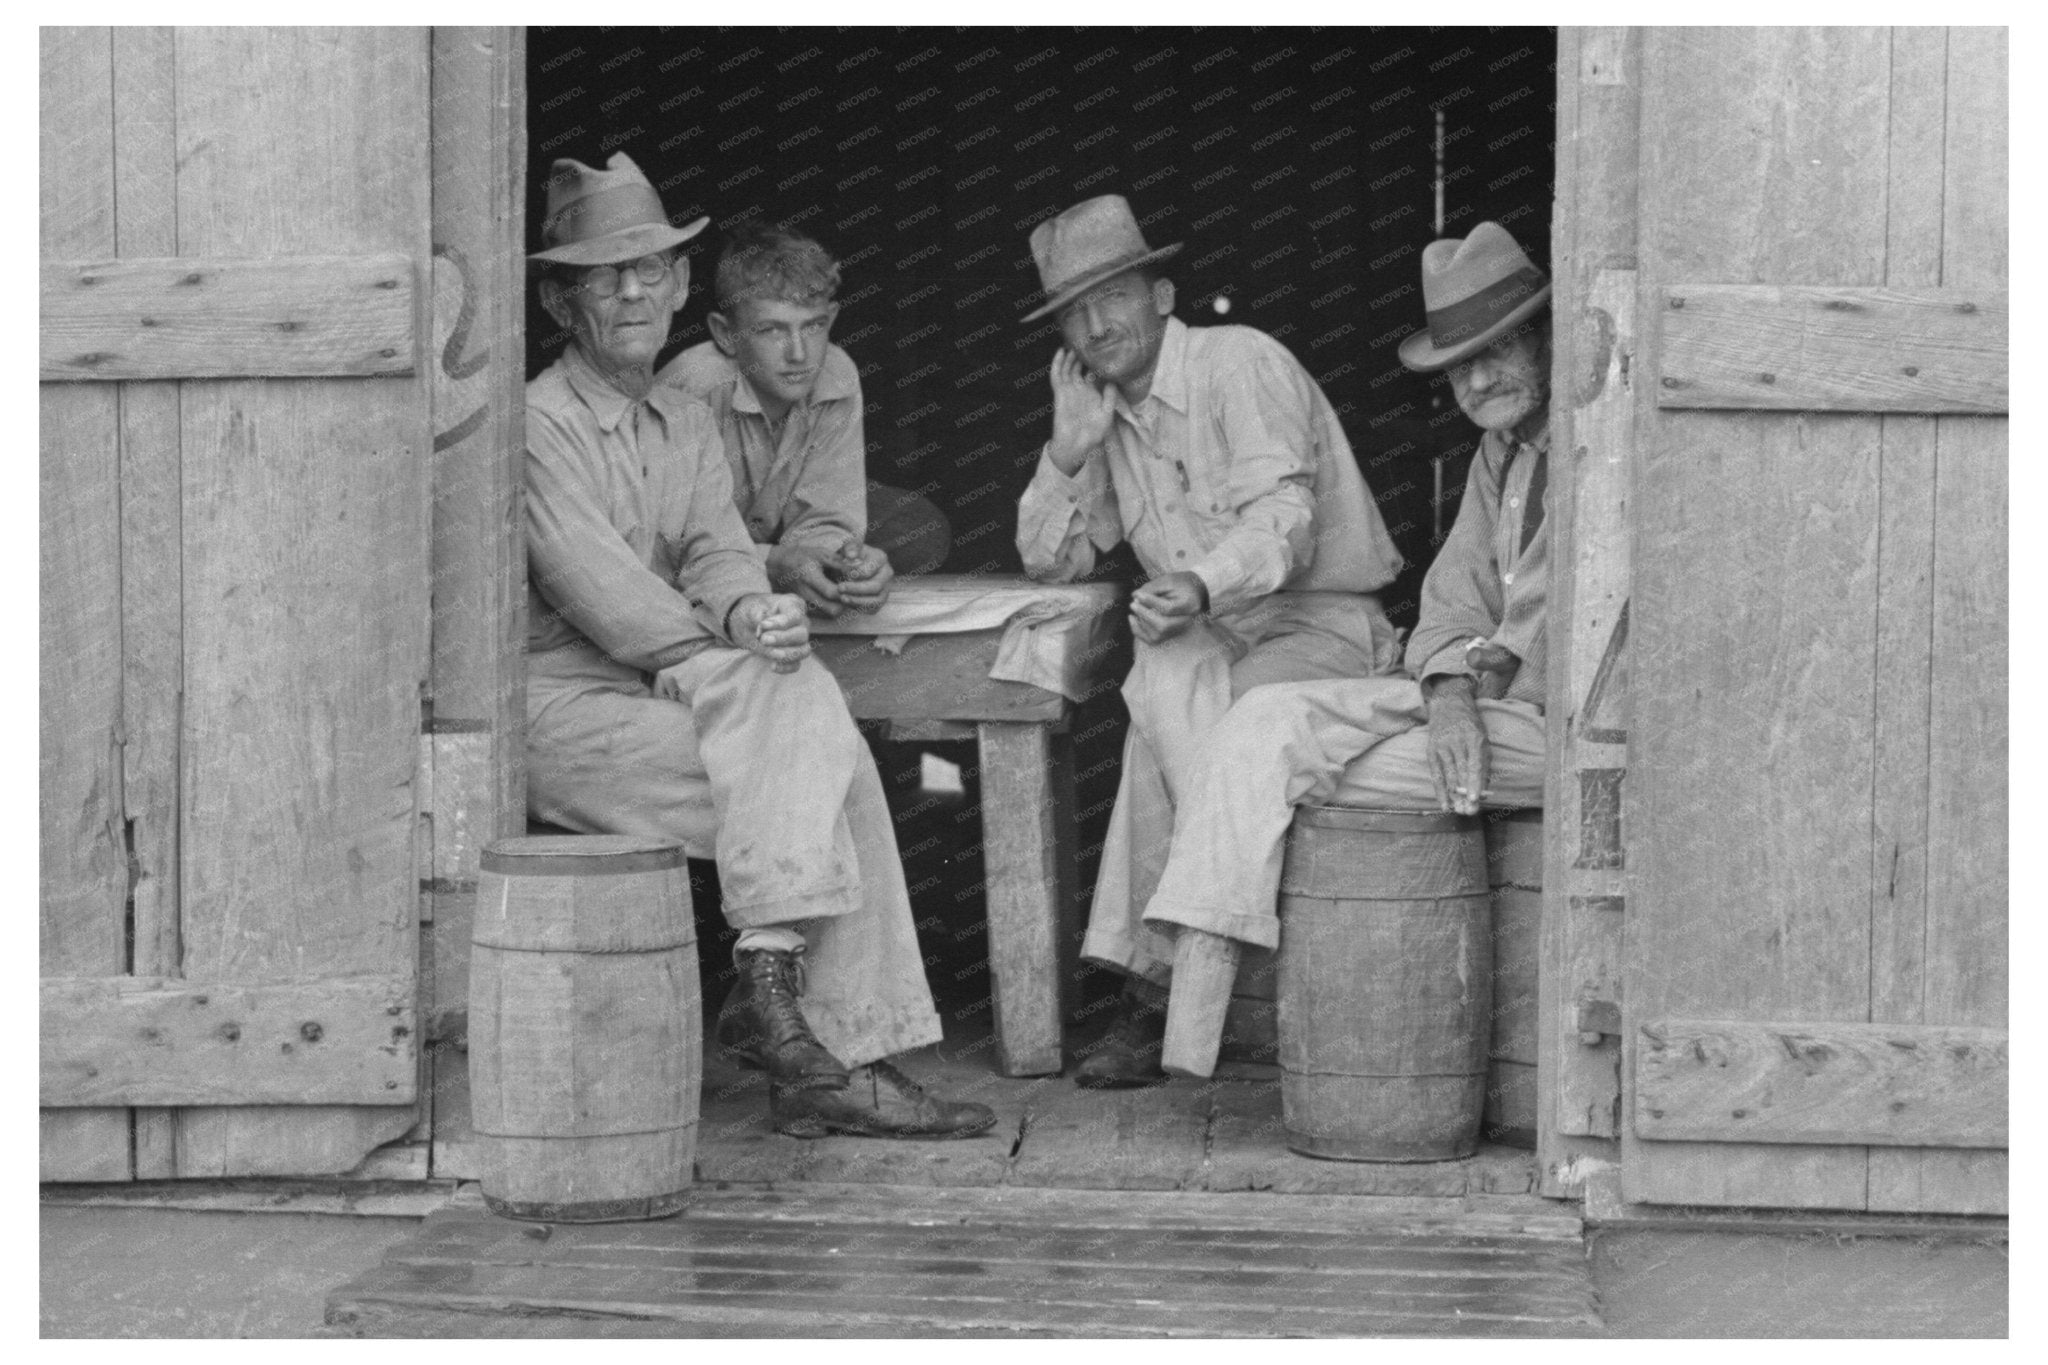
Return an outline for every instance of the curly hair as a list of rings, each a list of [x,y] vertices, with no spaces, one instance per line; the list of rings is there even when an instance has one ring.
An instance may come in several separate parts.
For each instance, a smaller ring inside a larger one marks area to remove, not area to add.
[[[732,228],[720,255],[714,275],[714,296],[719,312],[731,316],[740,298],[778,300],[805,305],[829,302],[839,287],[841,277],[837,263],[818,241],[782,226],[751,219]]]

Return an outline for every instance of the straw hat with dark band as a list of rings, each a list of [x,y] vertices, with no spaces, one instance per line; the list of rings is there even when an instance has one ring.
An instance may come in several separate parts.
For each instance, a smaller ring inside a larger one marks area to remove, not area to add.
[[[578,266],[623,263],[677,246],[700,233],[711,220],[704,216],[681,228],[671,225],[652,184],[623,152],[613,154],[603,171],[565,157],[554,162],[548,181],[548,206],[543,232],[544,250],[531,254],[528,259]]]
[[[1548,303],[1552,289],[1548,278],[1526,255],[1505,228],[1494,222],[1481,222],[1463,239],[1443,239],[1430,243],[1422,253],[1422,289],[1428,326],[1399,343],[1399,358],[1408,369],[1421,372],[1444,370],[1469,358],[1534,315]]]
[[[1029,322],[1058,311],[1093,286],[1124,271],[1164,260],[1179,252],[1182,242],[1155,250],[1146,244],[1127,200],[1119,195],[1105,195],[1085,201],[1034,227],[1029,240],[1047,301],[1021,320]]]

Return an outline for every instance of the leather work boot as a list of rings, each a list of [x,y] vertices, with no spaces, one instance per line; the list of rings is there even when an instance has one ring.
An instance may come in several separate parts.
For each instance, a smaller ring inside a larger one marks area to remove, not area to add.
[[[856,1068],[843,1090],[800,1089],[776,1084],[770,1088],[770,1118],[776,1132],[803,1138],[820,1137],[833,1132],[880,1138],[935,1139],[967,1138],[985,1132],[997,1122],[994,1110],[980,1103],[948,1101],[929,1094],[919,1084],[883,1060]]]
[[[1162,1083],[1169,1078],[1159,1065],[1167,1018],[1167,1000],[1165,990],[1135,977],[1127,978],[1117,1011],[1106,1033],[1087,1049],[1088,1053],[1073,1069],[1074,1084],[1084,1088],[1133,1088]]]
[[[802,973],[800,951],[748,950],[735,955],[739,979],[720,1010],[716,1040],[742,1063],[768,1072],[774,1082],[797,1088],[835,1090],[845,1087],[850,1071],[819,1042],[806,1022],[799,1003]]]

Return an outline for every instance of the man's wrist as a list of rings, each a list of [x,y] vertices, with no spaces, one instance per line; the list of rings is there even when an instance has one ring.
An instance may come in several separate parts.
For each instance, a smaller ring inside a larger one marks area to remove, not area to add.
[[[1454,695],[1476,700],[1476,678],[1469,674],[1457,673],[1438,673],[1426,676],[1421,681],[1421,687],[1426,701],[1434,701],[1441,696]]]
[[[1045,449],[1048,462],[1062,475],[1069,478],[1075,477],[1086,462],[1094,447],[1077,445],[1054,438]]]

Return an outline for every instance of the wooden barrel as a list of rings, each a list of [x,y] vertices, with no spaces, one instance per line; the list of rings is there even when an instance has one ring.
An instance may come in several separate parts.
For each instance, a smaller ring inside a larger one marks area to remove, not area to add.
[[[1536,1025],[1543,867],[1543,810],[1529,808],[1485,812],[1488,865],[1493,899],[1493,1012],[1486,1102],[1481,1132],[1487,1141],[1534,1149],[1537,1098]]]
[[[553,835],[499,840],[482,853],[472,950],[469,1025],[471,1096],[483,1194],[492,1212],[535,1221],[598,1222],[659,1217],[678,1211],[692,1181],[699,1107],[702,1024],[694,926],[684,852],[672,843],[622,836]]]
[[[1485,1098],[1491,1007],[1491,913],[1483,825],[1476,816],[1310,806],[1297,811],[1284,865],[1281,890],[1282,941],[1279,978],[1279,1041],[1286,1145],[1305,1155],[1346,1160],[1408,1162],[1456,1159],[1473,1153]]]

